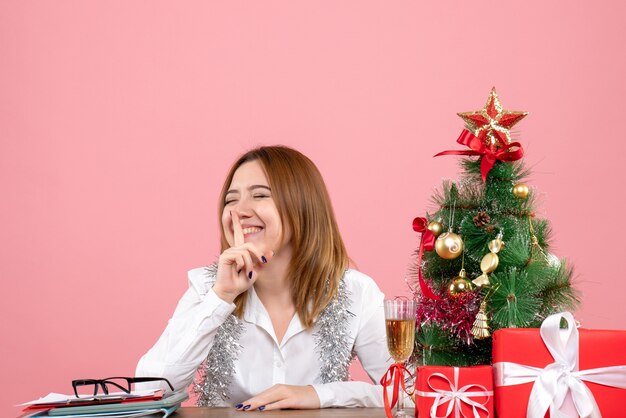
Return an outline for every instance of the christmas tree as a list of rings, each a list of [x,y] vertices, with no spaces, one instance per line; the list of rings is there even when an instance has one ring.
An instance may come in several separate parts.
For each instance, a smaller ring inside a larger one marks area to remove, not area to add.
[[[512,142],[510,129],[528,114],[503,110],[494,87],[484,108],[475,112],[458,113],[466,125],[457,142],[468,147],[463,150],[445,151],[436,155],[461,155],[462,178],[457,182],[445,181],[432,198],[437,210],[414,220],[413,229],[420,233],[420,246],[416,254],[417,261],[408,277],[418,303],[415,358],[417,364],[463,366],[491,363],[491,332],[500,328],[525,327],[539,327],[544,318],[553,313],[575,308],[579,301],[571,283],[572,269],[567,263],[550,253],[550,226],[548,221],[535,216],[536,200],[533,191],[524,183],[530,174],[522,164],[523,148],[519,142]]]

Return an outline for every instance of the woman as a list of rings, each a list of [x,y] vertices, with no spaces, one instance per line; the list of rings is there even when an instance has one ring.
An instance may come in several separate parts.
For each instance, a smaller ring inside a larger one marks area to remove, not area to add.
[[[326,188],[320,173],[313,163],[298,151],[282,146],[271,146],[250,150],[235,162],[226,179],[220,196],[221,254],[216,265],[189,271],[189,289],[181,299],[160,340],[139,360],[136,376],[163,376],[170,380],[177,390],[186,388],[200,369],[200,376],[195,385],[199,405],[223,406],[230,405],[245,411],[290,408],[305,409],[338,406],[382,406],[382,388],[365,382],[347,381],[349,364],[355,353],[374,382],[378,381],[391,363],[386,347],[382,294],[372,279],[348,267],[349,260],[337,226]]]

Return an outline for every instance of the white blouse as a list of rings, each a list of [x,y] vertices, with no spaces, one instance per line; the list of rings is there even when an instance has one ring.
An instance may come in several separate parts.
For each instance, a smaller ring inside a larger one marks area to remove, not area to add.
[[[252,287],[249,291],[243,321],[244,329],[239,340],[242,348],[235,362],[235,373],[231,382],[228,402],[220,406],[234,406],[277,384],[302,385],[312,385],[318,394],[321,407],[383,407],[382,388],[378,382],[392,362],[387,350],[383,304],[384,295],[371,278],[355,270],[347,270],[343,278],[349,301],[348,310],[353,314],[348,327],[351,345],[369,376],[376,385],[358,381],[336,382],[323,384],[319,382],[320,364],[314,336],[317,329],[315,325],[309,330],[304,329],[296,312],[280,344],[278,342],[268,313]],[[165,330],[155,345],[139,360],[135,376],[161,376],[167,378],[177,391],[188,387],[192,382],[199,366],[206,358],[218,328],[235,309],[235,305],[221,300],[213,290],[207,269],[198,267],[188,273],[190,287],[183,296]],[[142,385],[142,388],[159,387],[159,383]]]

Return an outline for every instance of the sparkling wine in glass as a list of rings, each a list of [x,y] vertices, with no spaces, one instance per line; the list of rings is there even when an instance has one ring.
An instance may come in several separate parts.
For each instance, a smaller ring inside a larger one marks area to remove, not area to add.
[[[416,305],[415,300],[401,299],[395,299],[393,300],[385,300],[384,305],[386,325],[387,344],[389,353],[396,363],[405,363],[413,352],[415,335]],[[398,398],[397,407],[393,417],[401,418],[410,416],[404,411],[404,392],[399,385],[398,392]]]

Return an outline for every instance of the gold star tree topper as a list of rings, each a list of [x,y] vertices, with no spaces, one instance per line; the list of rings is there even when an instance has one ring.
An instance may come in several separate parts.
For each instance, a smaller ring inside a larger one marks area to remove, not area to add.
[[[486,104],[484,108],[478,111],[472,112],[463,112],[458,114],[465,122],[467,128],[487,146],[493,149],[498,149],[511,143],[510,129],[528,114],[528,112],[518,111],[508,111],[503,109],[494,86],[490,93]]]

